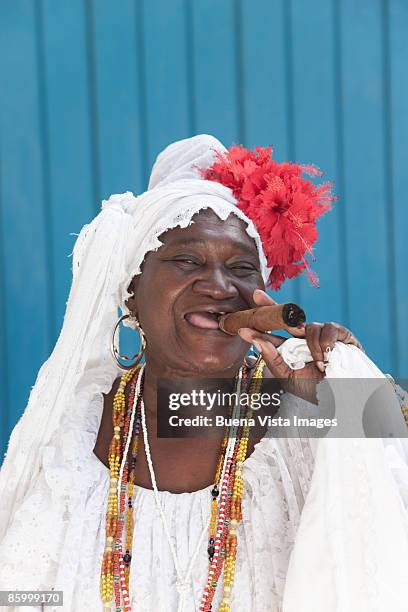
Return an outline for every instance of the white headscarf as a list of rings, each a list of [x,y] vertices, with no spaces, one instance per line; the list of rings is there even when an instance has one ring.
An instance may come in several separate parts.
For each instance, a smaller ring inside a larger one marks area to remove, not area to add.
[[[57,452],[66,466],[75,461],[76,445],[63,431],[82,430],[84,408],[96,393],[108,393],[115,379],[122,371],[112,358],[110,344],[114,326],[118,319],[118,306],[123,314],[129,313],[124,301],[131,295],[127,289],[134,275],[138,274],[146,253],[159,248],[162,244],[158,238],[164,231],[179,226],[183,228],[190,224],[195,213],[204,208],[211,208],[223,221],[231,212],[247,223],[246,231],[255,241],[259,255],[261,272],[265,283],[270,275],[259,235],[254,225],[238,208],[231,190],[218,183],[201,179],[198,169],[208,167],[215,159],[215,150],[225,151],[225,147],[213,136],[200,135],[171,144],[160,153],[153,167],[148,190],[136,198],[131,192],[115,195],[102,202],[102,209],[96,217],[82,228],[74,246],[72,268],[73,278],[62,328],[54,349],[39,371],[26,408],[10,437],[8,448],[0,474],[0,540],[30,483],[38,474],[42,461],[50,463]]]

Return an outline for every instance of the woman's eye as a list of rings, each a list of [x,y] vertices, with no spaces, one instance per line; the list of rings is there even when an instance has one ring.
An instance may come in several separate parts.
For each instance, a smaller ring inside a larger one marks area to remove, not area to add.
[[[230,268],[236,272],[242,273],[240,272],[249,273],[256,271],[256,270],[252,265],[248,264],[237,264],[230,267]]]
[[[200,263],[195,260],[187,258],[180,258],[172,260],[178,263],[183,263],[191,265],[200,265],[198,264]]]

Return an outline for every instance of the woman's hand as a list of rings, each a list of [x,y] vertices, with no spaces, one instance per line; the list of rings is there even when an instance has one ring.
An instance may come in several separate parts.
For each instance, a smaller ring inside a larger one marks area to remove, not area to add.
[[[294,387],[298,387],[299,393],[293,392],[303,397],[313,397],[309,391],[305,392],[300,389],[305,386],[299,381],[307,379],[318,381],[323,378],[330,351],[334,348],[336,341],[340,341],[346,344],[352,344],[363,350],[361,344],[348,329],[336,323],[308,323],[296,333],[296,337],[305,338],[313,359],[313,361],[306,364],[304,368],[297,370],[292,370],[285,362],[277,350],[277,349],[287,338],[274,334],[263,333],[250,328],[240,328],[239,335],[246,341],[255,345],[262,354],[268,368],[273,376],[280,379],[287,379],[293,383]],[[254,302],[257,306],[272,305],[278,304],[265,292],[257,288],[253,295]]]

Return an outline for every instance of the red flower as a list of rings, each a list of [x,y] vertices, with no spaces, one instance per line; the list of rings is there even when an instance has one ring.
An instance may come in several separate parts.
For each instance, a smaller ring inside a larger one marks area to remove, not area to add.
[[[231,189],[238,202],[237,206],[253,221],[260,235],[268,266],[273,266],[268,283],[274,290],[279,289],[286,278],[296,277],[305,270],[311,282],[318,287],[318,279],[310,269],[306,254],[314,261],[312,246],[317,238],[316,220],[331,207],[332,201],[338,199],[331,194],[332,183],[327,183],[317,186],[310,180],[302,177],[302,173],[311,176],[322,176],[321,170],[311,165],[305,166],[290,162],[278,163],[272,159],[272,147],[255,147],[255,150],[249,150],[241,146],[231,146],[225,154],[215,150],[216,160],[209,168],[200,171],[204,179],[218,182]]]

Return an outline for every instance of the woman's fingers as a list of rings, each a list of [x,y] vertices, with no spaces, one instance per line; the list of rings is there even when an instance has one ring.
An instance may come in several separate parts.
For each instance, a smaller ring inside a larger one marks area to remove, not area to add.
[[[289,327],[285,329],[293,336],[299,338],[304,338],[306,337],[305,332],[305,327],[307,327],[303,324],[295,328],[296,327]]]
[[[275,378],[288,378],[292,371],[290,367],[285,362],[277,350],[277,347],[281,345],[287,338],[272,334],[262,334],[250,328],[241,328],[238,333],[245,341],[255,345],[265,361],[268,368]]]
[[[243,328],[239,330],[239,334],[246,342],[253,343],[262,355],[267,367],[274,378],[281,379],[283,386],[285,390],[311,402],[316,403],[316,381],[323,379],[323,374],[318,371],[313,363],[308,364],[303,368],[299,370],[292,370],[286,363],[276,348],[287,339],[286,338],[271,334],[261,334],[249,328]]]
[[[256,341],[265,340],[263,341],[270,342],[276,347],[280,346],[286,339],[286,338],[277,334],[272,334],[264,333],[254,330],[251,328],[241,328],[238,333],[245,341],[252,344]]]
[[[325,372],[324,360],[324,356],[322,348],[320,342],[320,336],[323,325],[319,323],[311,323],[305,325],[305,338],[312,357],[318,368],[321,372]]]
[[[317,322],[305,325],[305,337],[310,351],[314,361],[321,372],[324,372],[327,364],[330,352],[334,347],[336,342],[340,341],[346,344],[352,344],[362,350],[362,346],[360,343],[348,329],[336,323],[331,322],[322,324]]]
[[[324,376],[315,367],[312,363],[306,365],[303,369],[293,370],[285,362],[277,349],[276,343],[281,340],[285,341],[285,338],[281,338],[271,335],[264,334],[260,337],[253,338],[254,331],[245,328],[239,332],[243,339],[254,344],[262,355],[267,367],[274,378],[281,379],[284,389],[289,392],[309,401],[316,403],[316,382]]]
[[[331,323],[325,323],[321,329],[320,338],[320,344],[323,354],[323,362],[327,365],[329,358],[330,351],[334,349],[335,344],[338,339],[338,328],[335,324]]]
[[[262,353],[262,356],[269,370],[275,378],[288,378],[292,371],[290,367],[285,362],[277,350],[277,347],[286,339],[281,337],[267,334],[261,334],[254,332],[248,328],[243,328],[239,331],[239,335],[246,341],[254,344],[258,350]]]
[[[271,298],[266,292],[260,289],[256,289],[253,294],[253,298],[254,302],[257,306],[262,306],[277,305],[278,303]]]
[[[364,352],[365,352],[361,344],[355,337],[350,330],[342,326],[338,326],[338,340],[346,344],[352,344]]]

